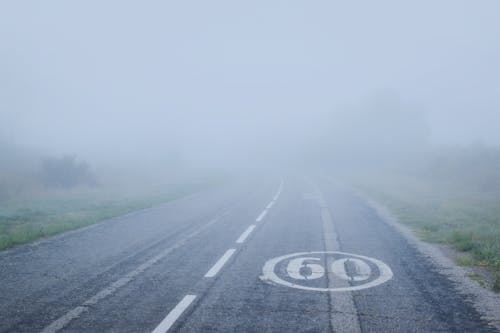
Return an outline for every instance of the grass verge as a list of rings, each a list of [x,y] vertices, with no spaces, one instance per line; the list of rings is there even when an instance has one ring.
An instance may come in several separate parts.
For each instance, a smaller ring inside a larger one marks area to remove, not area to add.
[[[412,177],[391,175],[387,176],[376,175],[378,177],[354,177],[351,182],[387,207],[395,214],[399,221],[410,226],[424,241],[447,244],[459,251],[466,253],[463,258],[459,258],[457,264],[467,266],[485,267],[491,273],[484,283],[496,292],[500,292],[500,191],[473,191],[454,183],[434,181]]]
[[[146,189],[102,188],[78,188],[70,190],[41,190],[13,199],[0,202],[0,251],[18,244],[27,243],[45,237],[86,226],[114,217],[124,215],[131,212],[147,208],[179,198],[213,184],[214,182],[188,182],[181,184],[173,184]]]

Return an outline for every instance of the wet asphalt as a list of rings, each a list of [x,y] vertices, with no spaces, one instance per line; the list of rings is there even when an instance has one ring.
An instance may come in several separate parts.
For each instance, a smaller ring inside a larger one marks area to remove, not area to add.
[[[471,303],[435,266],[392,227],[384,222],[361,198],[325,179],[291,176],[234,182],[200,192],[163,205],[106,221],[90,227],[5,251],[0,254],[0,332],[151,332],[156,329],[173,332],[494,332],[473,308]],[[325,225],[318,193],[322,195],[333,222],[337,240],[335,252],[326,254]],[[279,261],[270,271],[263,271],[264,264],[286,254],[293,257]],[[392,273],[388,280],[380,283],[386,275],[376,262],[383,262]],[[331,262],[349,258],[340,269],[334,272]],[[184,308],[178,306],[187,294],[195,298]],[[295,272],[289,262],[296,259],[304,264]],[[348,318],[357,325],[340,326],[341,318]],[[229,249],[233,252],[227,261],[218,261]],[[240,242],[242,234],[253,224],[252,231]],[[214,270],[217,262],[220,266],[215,275],[207,277],[207,273]],[[347,273],[342,284],[336,284],[343,272]],[[279,281],[269,279],[269,272],[278,277]],[[341,285],[354,290],[337,291]]]

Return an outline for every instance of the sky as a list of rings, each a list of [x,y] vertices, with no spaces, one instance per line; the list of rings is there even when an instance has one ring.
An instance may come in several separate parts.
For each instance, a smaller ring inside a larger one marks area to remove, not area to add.
[[[281,152],[309,146],[337,121],[337,114],[368,105],[379,96],[390,95],[417,105],[429,122],[431,141],[438,143],[460,143],[479,142],[500,145],[500,2],[496,0],[342,1],[86,1],[1,1],[0,6],[0,139],[57,153],[70,152],[89,158],[134,153],[153,154],[157,151],[182,151],[202,159],[253,154],[274,154],[277,146]]]

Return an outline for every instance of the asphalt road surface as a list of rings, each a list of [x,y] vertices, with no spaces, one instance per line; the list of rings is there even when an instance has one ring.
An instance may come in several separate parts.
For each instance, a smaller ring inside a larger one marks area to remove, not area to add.
[[[229,184],[200,192],[172,202],[29,245],[20,246],[0,253],[0,332],[316,332],[488,332],[492,331],[473,308],[469,300],[457,293],[455,286],[393,228],[387,224],[359,197],[327,180],[302,177],[285,177]]]

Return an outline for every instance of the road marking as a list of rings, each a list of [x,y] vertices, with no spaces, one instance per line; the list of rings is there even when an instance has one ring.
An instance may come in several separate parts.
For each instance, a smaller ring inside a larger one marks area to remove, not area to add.
[[[195,295],[186,295],[155,329],[152,333],[165,333],[173,326],[176,321],[195,300],[198,297]],[[233,248],[226,251],[204,276],[206,278],[211,278],[216,276],[220,272],[223,267],[236,252],[237,248]],[[270,208],[273,206],[280,195],[283,187],[283,180],[282,178],[279,187],[279,188],[272,201],[268,205],[265,210],[261,213],[257,219],[259,223],[265,216]],[[252,224],[240,235],[236,242],[236,243],[240,244],[245,242],[249,235],[250,235],[258,225]]]
[[[191,304],[195,300],[197,296],[195,295],[186,295],[168,314],[158,326],[154,329],[152,333],[164,333],[168,331],[182,314]]]
[[[361,328],[356,307],[354,302],[352,293],[350,291],[341,293],[335,293],[330,291],[328,295],[330,318],[330,325],[332,330],[342,332],[348,331],[354,333],[361,332]],[[340,250],[340,246],[334,222],[326,201],[319,187],[315,185],[318,203],[320,208],[320,214],[322,222],[324,247],[326,251],[336,251]],[[349,282],[338,278],[332,273],[327,274],[328,283],[327,285],[330,289],[335,285],[349,289]],[[358,256],[358,258],[376,261],[376,259]],[[388,267],[390,274],[386,275],[388,279],[392,278],[392,272]],[[333,264],[326,259],[326,265],[329,266]],[[383,276],[381,271],[379,276]],[[379,262],[384,266],[386,264]]]
[[[259,222],[263,220],[266,215],[268,211],[267,207],[256,219],[256,222]]]
[[[253,224],[252,224],[243,232],[237,240],[236,243],[244,243],[247,238],[255,228],[257,226]]]
[[[190,239],[194,237],[218,221],[229,212],[224,212],[209,222],[180,240],[175,244],[164,250],[159,254],[148,260],[121,278],[115,281],[81,304],[70,310],[47,326],[43,329],[42,333],[55,333],[67,326],[71,321],[77,318],[84,312],[88,310],[91,306],[96,304],[103,299],[112,295],[120,288],[126,285],[133,280],[140,274],[152,266],[172,252],[185,244]],[[237,249],[229,249],[219,260],[204,277],[212,277],[216,275],[225,263],[234,253]],[[279,187],[272,201],[276,202],[282,191],[284,182],[282,178]],[[260,222],[267,214],[268,208],[256,219]],[[194,297],[190,302],[194,301]]]
[[[321,261],[321,259],[316,257],[300,257],[291,260],[288,264],[286,271],[288,276],[296,280],[310,280],[319,279],[323,277],[325,273],[325,269],[321,265],[313,263],[305,263],[308,261]],[[307,268],[309,272],[306,276],[301,270],[301,268]]]
[[[386,264],[379,260],[361,255],[337,251],[317,251],[315,252],[304,252],[294,253],[270,259],[265,264],[262,270],[263,274],[260,278],[265,282],[269,282],[275,285],[282,285],[292,288],[311,291],[337,293],[355,291],[374,287],[386,282],[392,278],[393,274],[391,270]],[[310,286],[306,284],[309,281],[325,277],[325,271],[328,273],[326,277],[329,283],[328,287],[318,287]],[[355,274],[350,274],[346,271],[345,262],[349,260],[351,265],[356,265],[356,270]],[[378,270],[376,279],[370,280],[372,272],[368,264],[372,264]],[[323,260],[333,262],[325,267],[317,263]],[[360,283],[352,285],[348,282],[368,282],[361,284]],[[335,299],[340,299],[343,297],[335,293]],[[303,268],[307,268],[308,273],[304,276]],[[286,269],[281,269],[279,266],[286,264]],[[336,285],[331,285],[333,280]],[[301,280],[307,282],[302,284]]]
[[[338,277],[347,281],[353,281],[358,282],[368,280],[372,276],[372,271],[369,265],[364,261],[357,258],[345,258],[334,261],[331,267],[332,272]],[[348,265],[354,268],[354,274],[346,269]],[[388,276],[387,272],[389,271],[384,266],[382,274]],[[381,271],[380,266],[378,271]]]
[[[97,302],[115,293],[120,288],[124,286],[133,280],[139,275],[152,266],[164,258],[173,251],[183,246],[186,242],[217,222],[224,216],[228,214],[228,212],[224,212],[207,223],[186,236],[170,247],[164,250],[159,254],[146,261],[133,270],[128,273],[123,277],[115,281],[84,302],[83,304],[72,309],[65,314],[54,321],[43,329],[41,333],[53,333],[57,332],[63,328],[73,320],[79,317],[83,312],[88,310],[93,305],[97,304]]]
[[[266,207],[262,213],[256,218],[256,222],[260,222],[264,219],[268,212],[274,205],[278,199],[281,194],[283,187],[284,182],[283,179],[281,179],[279,187],[276,193],[271,201]]]
[[[284,182],[283,178],[281,178],[280,184],[277,192],[273,198],[273,201],[276,201],[279,197],[281,193],[283,188]]]
[[[64,315],[53,322],[47,327],[42,331],[42,333],[51,332],[55,332],[65,327],[65,325],[74,319],[79,317],[82,313],[88,310],[88,307],[82,306],[77,306],[68,312]]]
[[[216,276],[219,271],[221,270],[225,263],[229,260],[236,250],[236,249],[233,248],[226,251],[224,254],[212,267],[205,275],[206,278],[210,278]]]

